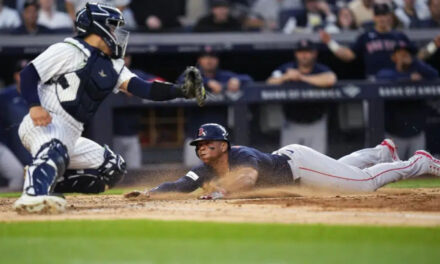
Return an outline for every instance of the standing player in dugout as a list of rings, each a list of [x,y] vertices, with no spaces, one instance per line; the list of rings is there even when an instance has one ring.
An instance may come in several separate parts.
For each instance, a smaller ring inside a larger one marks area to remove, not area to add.
[[[22,196],[13,205],[18,212],[60,212],[64,210],[66,202],[60,193],[70,192],[97,193],[115,185],[126,173],[125,162],[122,157],[112,152],[107,146],[103,147],[88,139],[81,137],[84,124],[90,121],[102,101],[111,93],[123,92],[132,94],[145,99],[160,101],[182,97],[187,98],[196,98],[198,105],[203,105],[205,98],[205,92],[199,71],[193,67],[188,67],[184,74],[185,79],[182,85],[159,82],[146,82],[139,78],[124,66],[124,55],[129,33],[121,28],[124,24],[124,19],[119,9],[99,4],[87,4],[85,8],[79,11],[76,18],[77,36],[52,45],[23,69],[21,73],[21,91],[30,108],[29,114],[25,116],[19,128],[19,135],[23,144],[33,156],[33,162],[25,171],[25,179]]]
[[[371,192],[389,183],[426,174],[440,176],[440,161],[434,158],[427,152],[422,150],[416,151],[410,159],[404,161],[399,159],[394,142],[387,138],[380,144],[373,148],[362,149],[336,160],[305,146],[296,144],[288,145],[270,154],[245,146],[231,146],[226,129],[219,124],[211,123],[202,125],[197,132],[196,137],[190,144],[194,146],[197,155],[203,164],[194,168],[185,175],[174,182],[166,182],[148,191],[135,191],[125,194],[125,198],[146,197],[159,193],[170,192],[191,192],[201,187],[206,190],[207,195],[201,196],[201,199],[219,199],[239,191],[248,190],[258,186],[299,184],[304,186],[349,192]]]

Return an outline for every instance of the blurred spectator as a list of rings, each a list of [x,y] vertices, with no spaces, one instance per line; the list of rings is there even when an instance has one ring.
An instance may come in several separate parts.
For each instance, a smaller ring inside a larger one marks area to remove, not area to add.
[[[325,31],[329,33],[337,33],[345,31],[354,30],[358,29],[357,28],[356,22],[354,16],[352,12],[349,8],[345,7],[341,7],[338,11],[336,24],[331,24],[326,26]]]
[[[84,8],[87,2],[94,2],[101,3],[116,7],[122,11],[124,16],[125,22],[125,26],[128,28],[136,28],[137,25],[133,16],[133,13],[129,7],[131,0],[92,0],[94,1],[86,0],[65,0],[65,4],[66,10],[71,18],[72,21],[75,21],[76,17],[76,12]],[[145,2],[143,1],[134,1],[137,2]],[[154,2],[152,1],[144,1],[147,2]]]
[[[18,135],[18,127],[22,119],[28,112],[28,105],[18,92],[20,81],[19,73],[23,67],[27,65],[27,60],[21,60],[15,65],[14,76],[15,83],[1,90],[0,91],[0,172],[0,176],[4,178],[8,181],[8,185],[5,191],[18,191],[22,188],[23,180],[23,164],[29,164],[31,161],[31,155],[23,146]]]
[[[186,0],[185,13],[185,14],[181,19],[182,22],[184,26],[191,26],[195,24],[199,18],[203,16],[208,13],[209,10],[208,5],[208,1],[194,0]]]
[[[405,28],[413,28],[424,27],[425,25],[424,21],[430,18],[430,12],[427,4],[425,0],[393,0],[397,7],[394,13],[399,21],[403,26]]]
[[[295,9],[302,9],[303,5],[302,0],[255,0],[251,7],[251,13],[262,20],[262,29],[270,30],[270,31],[279,29],[279,13],[284,10]]]
[[[229,98],[235,98],[241,94],[240,90],[245,85],[253,81],[251,77],[245,74],[239,74],[219,68],[220,61],[216,53],[212,51],[211,47],[206,47],[205,51],[198,56],[198,66],[202,74],[205,87],[208,92],[208,99],[218,96],[225,96]],[[195,154],[194,148],[189,145],[189,141],[191,141],[195,131],[204,123],[219,123],[226,127],[228,125],[227,110],[225,106],[212,106],[208,105],[204,107],[203,112],[195,108],[189,108],[188,110],[186,132],[186,138],[184,146],[183,158],[185,166],[190,167],[199,164],[200,161]],[[183,76],[179,76],[179,82],[183,82]]]
[[[73,31],[73,22],[67,13],[57,11],[53,0],[39,0],[40,6],[39,16],[37,23],[46,27],[53,30],[56,29],[60,30]]]
[[[8,30],[19,27],[21,25],[21,21],[18,12],[15,10],[3,5],[3,0],[0,0],[0,32],[8,31]]]
[[[385,104],[385,129],[388,134],[387,137],[392,138],[398,147],[397,151],[401,159],[406,159],[413,155],[416,150],[425,149],[425,132],[427,108],[424,100],[407,100],[405,101],[387,101]],[[438,78],[438,73],[435,69],[414,57],[415,50],[406,44],[401,43],[396,46],[392,55],[392,60],[395,64],[395,68],[383,69],[377,73],[376,80],[397,81],[409,81],[432,80]]]
[[[240,31],[242,28],[240,21],[230,15],[230,6],[229,1],[225,0],[214,0],[212,3],[211,10],[210,14],[206,16],[199,19],[193,30],[195,32],[227,32]]]
[[[300,144],[308,146],[322,153],[326,153],[327,147],[327,108],[325,104],[319,103],[290,103],[284,105],[285,124],[281,131],[281,139],[280,145],[283,146],[291,144]],[[294,51],[296,62],[290,62],[282,65],[273,72],[271,76],[267,81],[268,84],[277,85],[288,83],[297,82],[306,83],[316,87],[327,88],[332,86],[336,83],[337,79],[336,75],[326,66],[316,62],[318,54],[315,44],[307,40],[302,40],[296,44]]]
[[[289,19],[283,28],[283,33],[290,34],[298,30],[303,30],[309,32],[313,31],[319,28],[323,28],[328,25],[336,23],[336,16],[332,12],[330,7],[325,0],[305,0],[305,10],[299,13],[294,17],[289,18]]]
[[[431,19],[429,21],[427,26],[430,27],[436,27],[436,28],[440,27],[440,0],[428,0],[428,4],[431,15]]]
[[[3,130],[2,132],[3,136],[6,140],[5,144],[14,154],[19,159],[22,164],[30,164],[32,158],[29,152],[24,148],[18,135],[18,128],[21,121],[28,112],[28,106],[26,102],[19,92],[20,86],[20,71],[27,65],[28,61],[26,60],[21,60],[16,63],[13,75],[14,82],[15,83],[6,87],[0,91],[0,126]]]
[[[140,30],[153,32],[177,31],[181,30],[181,24],[178,18],[185,15],[185,11],[186,1],[180,0],[172,0],[150,1],[142,1],[138,0],[131,2],[130,6]]]
[[[331,39],[331,36],[327,33],[323,31],[320,32],[321,39],[338,58],[345,61],[352,61],[358,57],[362,58],[365,66],[365,73],[367,77],[374,77],[379,70],[383,68],[392,68],[394,64],[391,60],[391,55],[395,47],[399,42],[410,43],[408,37],[402,32],[392,30],[391,26],[392,16],[391,9],[388,4],[376,4],[374,7],[374,28],[359,35],[351,48],[340,45],[335,41]]]
[[[428,0],[428,3],[429,9],[431,13],[431,19],[427,21],[426,25],[427,27],[438,28],[440,27],[440,0]],[[420,59],[425,60],[437,53],[440,47],[440,34],[439,34],[430,42],[424,47],[419,51],[418,56]]]
[[[126,161],[128,169],[139,169],[142,165],[142,152],[141,145],[138,134],[141,128],[140,124],[141,112],[139,109],[131,107],[124,108],[120,107],[114,111],[113,130],[114,134],[113,141],[113,150],[123,156]],[[164,81],[163,79],[138,69],[133,69],[132,72],[136,74],[140,78],[147,81]],[[126,55],[124,59],[126,67],[130,67],[132,60],[132,55]]]
[[[354,14],[356,23],[358,27],[362,27],[367,23],[372,23],[373,21],[373,10],[374,0],[352,0],[354,1],[350,2],[348,6],[353,13]]]
[[[26,0],[23,8],[22,13],[23,24],[19,27],[11,31],[12,34],[28,34],[32,35],[43,34],[50,34],[55,32],[48,28],[37,23],[39,14],[39,7],[38,0]]]
[[[24,179],[23,174],[24,176],[23,165],[19,161],[7,147],[2,143],[0,143],[0,176],[8,181],[8,186],[4,189],[0,189],[2,191],[8,192],[19,191],[22,189]]]

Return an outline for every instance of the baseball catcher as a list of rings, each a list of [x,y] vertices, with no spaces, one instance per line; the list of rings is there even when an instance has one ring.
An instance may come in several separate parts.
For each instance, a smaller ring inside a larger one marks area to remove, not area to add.
[[[197,155],[204,164],[194,168],[185,175],[176,181],[164,183],[148,191],[134,191],[124,195],[128,198],[140,196],[148,197],[157,193],[168,192],[191,192],[201,187],[207,189],[207,195],[201,196],[201,199],[220,199],[234,192],[251,189],[256,186],[278,185],[298,183],[305,186],[352,192],[371,192],[389,183],[426,174],[440,176],[440,161],[434,158],[426,151],[418,151],[409,159],[405,161],[400,160],[397,154],[395,145],[392,140],[386,139],[380,144],[373,148],[362,149],[336,160],[305,146],[294,144],[286,146],[272,153],[264,153],[253,148],[242,146],[231,146],[226,129],[218,124],[203,124],[199,129],[195,139],[190,144],[194,146]]]
[[[33,162],[25,171],[25,181],[21,197],[15,202],[14,207],[18,212],[59,212],[64,210],[66,202],[64,198],[56,193],[72,192],[91,193],[101,192],[114,186],[126,173],[125,163],[122,157],[111,150],[81,136],[84,124],[90,121],[101,103],[110,93],[124,92],[146,99],[157,101],[170,100],[176,98],[195,98],[199,106],[203,105],[205,98],[205,92],[199,71],[193,67],[188,67],[184,73],[185,79],[181,85],[161,82],[146,82],[139,78],[124,66],[124,56],[129,35],[127,31],[123,30],[124,18],[118,9],[106,5],[89,3],[77,13],[76,20],[77,36],[52,45],[24,68],[21,73],[21,91],[30,108],[29,113],[23,120],[19,128],[19,135],[23,144],[33,156]]]

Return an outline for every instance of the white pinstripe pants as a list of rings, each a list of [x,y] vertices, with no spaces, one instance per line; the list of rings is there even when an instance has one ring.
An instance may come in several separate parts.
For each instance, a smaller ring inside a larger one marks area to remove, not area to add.
[[[37,154],[43,144],[47,143],[53,139],[57,139],[63,143],[67,148],[70,159],[68,169],[97,169],[104,161],[104,148],[95,142],[91,140],[81,137],[82,129],[74,127],[57,114],[51,112],[52,122],[48,125],[44,127],[40,126],[34,126],[29,114],[25,116],[19,128],[19,136],[24,146],[29,150],[33,157]]]

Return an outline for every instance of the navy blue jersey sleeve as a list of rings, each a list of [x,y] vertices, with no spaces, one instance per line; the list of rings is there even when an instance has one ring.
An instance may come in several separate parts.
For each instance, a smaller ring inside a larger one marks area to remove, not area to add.
[[[200,187],[197,182],[198,181],[194,181],[191,177],[183,176],[176,181],[163,183],[149,191],[154,193],[167,192],[181,192],[188,193],[193,191]]]
[[[253,82],[253,81],[252,77],[246,74],[238,74],[237,77],[243,85],[244,84],[248,84]]]
[[[297,68],[295,63],[291,62],[289,62],[282,65],[281,65],[272,72],[271,77],[275,77],[276,78],[280,77],[289,69],[295,69]]]
[[[439,75],[436,69],[422,61],[418,60],[415,60],[414,64],[417,72],[421,75],[422,75],[423,79],[428,80],[433,80],[438,78],[439,76]]]
[[[38,94],[38,84],[40,80],[40,77],[35,67],[32,63],[29,63],[20,73],[20,77],[21,81],[20,85],[21,89],[21,93],[23,97],[26,101],[28,103],[29,107],[41,105],[40,100]]]
[[[151,190],[151,192],[187,192],[185,193],[191,192],[203,186],[206,181],[208,181],[214,177],[214,175],[211,169],[204,165],[200,165],[195,167],[189,171],[186,175],[178,179],[177,181],[164,183]]]

